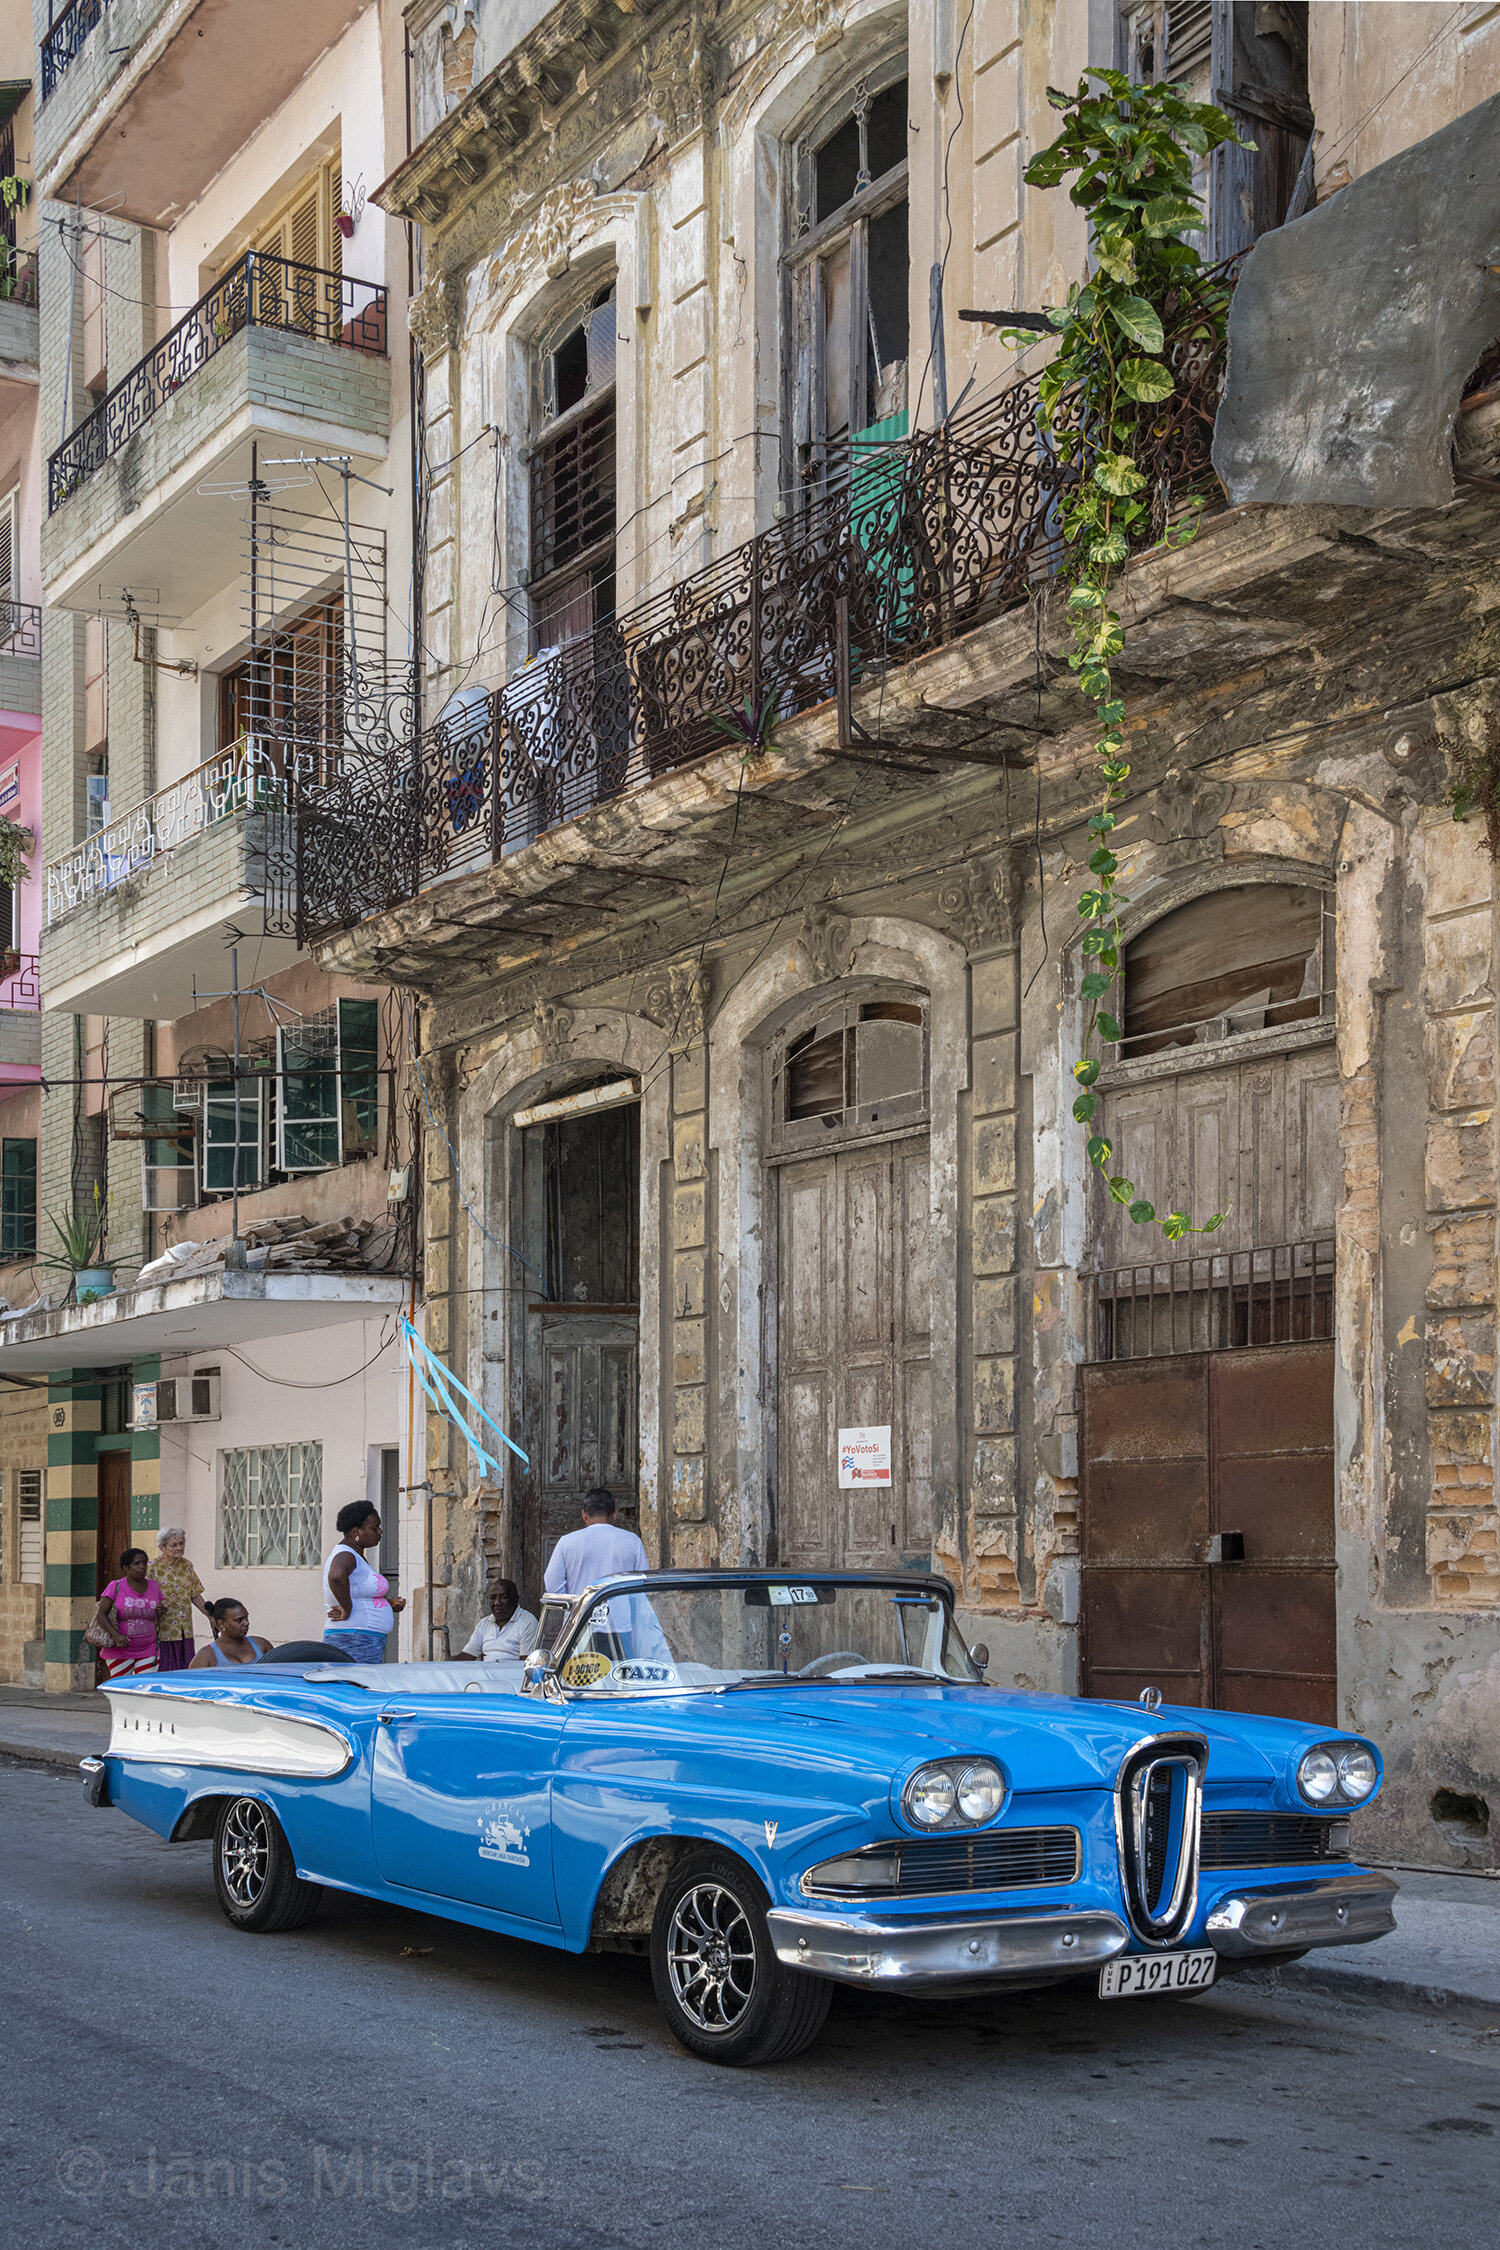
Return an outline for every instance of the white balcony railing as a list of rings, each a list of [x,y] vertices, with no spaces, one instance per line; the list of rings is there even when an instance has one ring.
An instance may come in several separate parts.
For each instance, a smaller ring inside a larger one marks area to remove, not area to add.
[[[228,748],[46,866],[46,917],[48,926],[149,866],[156,859],[235,815],[250,810],[280,809],[287,803],[292,756],[283,745],[267,745],[245,736]]]

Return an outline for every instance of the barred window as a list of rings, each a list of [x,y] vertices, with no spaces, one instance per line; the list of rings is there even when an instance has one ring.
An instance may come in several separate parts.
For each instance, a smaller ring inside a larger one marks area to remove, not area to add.
[[[44,1580],[44,1471],[23,1469],[18,1475],[19,1581],[25,1584],[43,1585]]]
[[[227,1450],[222,1455],[219,1561],[223,1568],[267,1566],[310,1567],[320,1561],[322,1541],[322,1446],[317,1442]]]
[[[531,468],[531,537],[530,582],[534,646],[537,650],[585,637],[614,614],[616,502],[615,359],[617,317],[613,281],[596,290],[588,304],[574,309],[540,355],[535,439]]]
[[[37,1144],[34,1138],[5,1138],[0,1143],[0,1254],[18,1257],[33,1256],[37,1248]]]

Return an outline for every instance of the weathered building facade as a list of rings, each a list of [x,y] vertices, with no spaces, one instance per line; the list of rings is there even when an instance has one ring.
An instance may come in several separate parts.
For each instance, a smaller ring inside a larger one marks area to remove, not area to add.
[[[1072,1110],[1082,968],[1077,912],[1096,786],[1086,706],[1073,688],[1030,379],[986,315],[1055,302],[1085,263],[1079,214],[1020,177],[1053,128],[1045,90],[1102,61],[1183,76],[1233,106],[1263,144],[1206,175],[1208,247],[1220,259],[1478,106],[1500,85],[1500,33],[1486,18],[1429,53],[1429,11],[1383,8],[1380,63],[1362,7],[1150,10],[835,6],[502,9],[416,2],[416,147],[381,199],[421,226],[425,465],[421,547],[430,733],[303,811],[303,914],[330,967],[415,989],[438,1130],[426,1139],[427,1335],[525,1451],[502,1483],[475,1478],[448,1424],[427,1431],[449,1629],[469,1628],[486,1572],[508,1567],[529,1588],[589,1483],[610,1482],[660,1561],[941,1567],[1002,1680],[1254,1708],[1367,1727],[1389,1750],[1385,1844],[1424,1861],[1491,1863],[1499,1804],[1500,1570],[1493,1485],[1497,1217],[1492,866],[1478,821],[1452,819],[1449,771],[1494,728],[1495,413],[1481,363],[1435,368],[1467,479],[1418,504],[1226,506],[1205,455],[1221,365],[1204,363],[1164,479],[1209,501],[1195,540],[1143,554],[1121,584],[1130,786],[1123,1043],[1101,1082],[1108,1128],[1142,1193],[1225,1225],[1174,1247],[1126,1220],[1090,1177]],[[840,1475],[841,1432],[889,1430],[889,1481]],[[1381,96],[1409,64],[1421,90],[1397,126]]]

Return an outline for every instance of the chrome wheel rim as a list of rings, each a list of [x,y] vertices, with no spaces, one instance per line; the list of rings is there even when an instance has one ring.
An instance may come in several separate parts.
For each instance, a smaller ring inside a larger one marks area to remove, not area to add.
[[[220,1838],[220,1866],[226,1891],[235,1906],[247,1909],[257,1905],[265,1889],[270,1859],[270,1831],[265,1810],[253,1800],[239,1800],[229,1809]]]
[[[716,1883],[702,1883],[685,1892],[673,1911],[668,1936],[668,1965],[673,1993],[685,2016],[701,2031],[720,2034],[733,2030],[742,2019],[753,1997],[756,1964],[754,1937],[744,1907],[732,1893]]]

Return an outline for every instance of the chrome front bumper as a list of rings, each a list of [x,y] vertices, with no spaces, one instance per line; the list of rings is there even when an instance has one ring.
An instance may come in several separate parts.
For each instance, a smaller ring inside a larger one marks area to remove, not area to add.
[[[1273,1891],[1238,1892],[1220,1900],[1207,1917],[1204,1936],[1221,1956],[1236,1957],[1370,1941],[1396,1928],[1392,1902],[1400,1888],[1383,1875],[1362,1872]]]
[[[907,1990],[957,1984],[1043,1981],[1092,1969],[1122,1953],[1130,1942],[1126,1925],[1110,1912],[1094,1911],[923,1923],[845,1919],[778,1907],[766,1915],[777,1956],[782,1963],[839,1981]]]
[[[83,1779],[87,1802],[98,1808],[107,1809],[110,1803],[107,1786],[107,1771],[103,1760],[89,1755],[80,1761],[80,1773]]]

